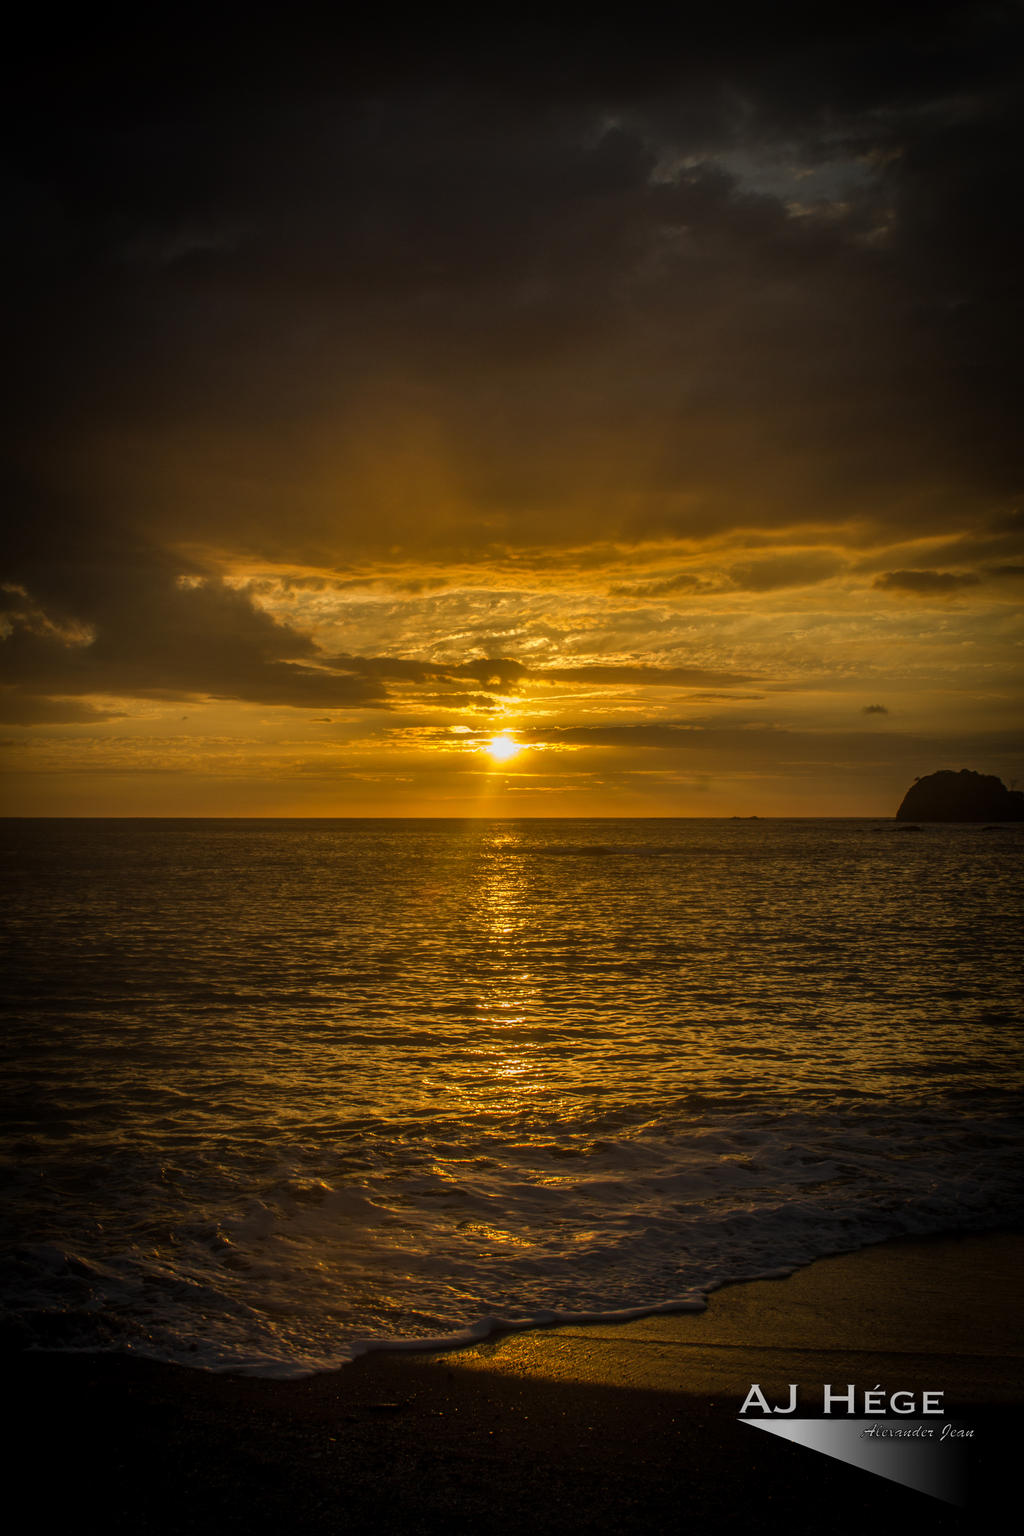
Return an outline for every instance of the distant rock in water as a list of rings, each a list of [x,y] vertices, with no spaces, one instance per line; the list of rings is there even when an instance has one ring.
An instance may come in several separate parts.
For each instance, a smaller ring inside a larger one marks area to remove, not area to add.
[[[959,772],[941,770],[917,780],[905,796],[896,814],[896,819],[902,821],[979,822],[1024,821],[1024,793],[1007,789],[997,777],[964,769]]]

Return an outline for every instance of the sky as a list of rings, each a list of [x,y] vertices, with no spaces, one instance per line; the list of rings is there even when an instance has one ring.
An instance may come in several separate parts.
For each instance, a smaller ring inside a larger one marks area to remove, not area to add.
[[[217,10],[193,27],[185,13],[25,40],[6,81],[6,519],[0,555],[0,761],[6,814],[76,816],[891,816],[916,775],[961,766],[1023,780],[1024,492],[1020,451],[1022,6],[932,3],[823,9],[811,30],[794,7],[682,8],[671,25],[633,8],[614,21],[510,13],[450,27],[433,15],[411,31],[392,16],[326,32],[292,18],[267,33]]]

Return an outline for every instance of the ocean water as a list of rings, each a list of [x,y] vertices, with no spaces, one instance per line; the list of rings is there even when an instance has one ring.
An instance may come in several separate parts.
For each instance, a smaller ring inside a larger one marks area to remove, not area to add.
[[[1023,827],[929,826],[913,833],[883,821],[69,821],[3,822],[6,1015],[3,1038],[3,1337],[16,1347],[123,1350],[205,1367],[287,1376],[335,1367],[373,1342],[438,1339],[551,1317],[697,1305],[722,1282],[774,1273],[897,1234],[984,1228],[1021,1221],[1021,971]]]

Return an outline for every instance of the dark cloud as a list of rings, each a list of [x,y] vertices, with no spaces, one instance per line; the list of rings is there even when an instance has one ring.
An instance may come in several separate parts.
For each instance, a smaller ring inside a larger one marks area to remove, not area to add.
[[[679,573],[662,579],[631,585],[616,585],[609,589],[611,596],[616,596],[645,599],[673,595],[677,593],[690,593],[701,590],[710,584],[691,573]]]
[[[528,676],[572,684],[732,684],[738,676],[700,669],[566,668],[532,672],[510,659],[439,667],[398,659],[329,656],[179,551],[335,565],[460,561],[742,530],[871,524],[879,541],[935,533],[974,543],[985,561],[1012,560],[1021,522],[996,530],[992,512],[1019,489],[1019,281],[1020,7],[962,4],[837,7],[807,24],[775,7],[657,26],[492,15],[460,29],[347,22],[344,39],[290,25],[232,27],[206,17],[201,36],[156,15],[126,29],[99,21],[24,47],[9,87],[7,292],[18,296],[8,325],[8,422],[21,478],[10,508],[13,535],[0,578],[18,586],[2,650],[25,698],[74,699],[90,693],[200,695],[329,709],[387,704],[386,682],[472,681],[483,693],[514,689]],[[840,567],[831,555],[737,561],[732,583],[755,593],[825,580]],[[896,569],[877,578],[880,589],[938,597],[977,584],[977,575]],[[640,599],[699,589],[687,573],[613,590]]]
[[[744,701],[762,701],[766,695],[759,693],[725,692],[705,691],[695,691],[687,695],[687,701],[692,702],[708,702],[726,700],[731,702]]]
[[[9,543],[8,558],[13,580],[0,590],[0,616],[5,626],[0,651],[10,683],[3,717],[14,723],[101,720],[110,714],[72,700],[79,695],[210,697],[305,708],[387,707],[386,683],[476,685],[485,693],[451,692],[429,696],[452,707],[493,706],[486,692],[512,694],[526,681],[564,684],[630,686],[728,685],[749,682],[749,677],[700,667],[658,667],[646,665],[587,665],[538,669],[506,656],[449,662],[322,653],[312,640],[255,606],[250,593],[229,586],[190,563],[112,529],[94,546],[87,544],[81,530],[64,522],[59,552],[51,551],[48,528],[40,536],[24,530]]]
[[[362,657],[347,655],[336,655],[330,659],[334,665],[357,675],[418,683],[471,678],[482,686],[497,690],[513,688],[530,670],[514,658],[477,659],[462,663],[433,662],[386,657]]]
[[[767,740],[776,748],[785,748],[786,744],[798,739],[797,733],[765,728],[746,729],[725,727],[710,729],[706,727],[665,722],[659,723],[556,726],[518,733],[525,743],[574,746],[696,750],[744,744],[753,749],[762,747]]]
[[[733,583],[738,587],[755,592],[763,592],[812,585],[828,580],[843,568],[843,562],[833,555],[808,553],[798,555],[769,558],[731,567],[728,573]]]
[[[1024,557],[1024,519],[1013,514],[994,516],[986,519],[973,531],[930,544],[929,557],[934,566],[972,567],[988,575],[1008,567],[1004,564]],[[866,573],[883,571],[895,563],[892,548],[871,554],[856,561],[853,569]]]
[[[752,679],[746,675],[695,667],[663,667],[641,664],[607,665],[584,664],[565,667],[531,667],[511,657],[480,659],[459,663],[345,655],[333,655],[330,664],[356,675],[418,683],[443,680],[450,681],[471,678],[483,687],[503,692],[513,692],[524,682],[549,682],[566,684],[624,686],[672,686],[701,684],[720,685],[749,683]]]
[[[944,596],[979,585],[980,578],[974,573],[957,573],[928,570],[897,570],[884,573],[876,578],[873,584],[876,588],[889,591],[901,591],[920,596]]]
[[[19,515],[8,524],[3,549],[7,580],[0,589],[0,654],[9,688],[4,701],[4,717],[13,723],[99,721],[111,713],[77,701],[86,695],[150,697],[208,697],[314,709],[380,708],[388,705],[387,683],[451,684],[463,690],[447,697],[452,708],[478,703],[490,692],[507,694],[529,679],[560,683],[629,685],[730,684],[746,677],[697,667],[581,666],[540,670],[507,655],[446,662],[322,653],[310,637],[277,620],[255,604],[251,593],[228,585],[196,563],[99,514],[80,519],[69,505],[39,500],[25,485],[11,484],[8,497]],[[467,679],[485,693],[464,692]]]
[[[476,694],[454,691],[434,694],[418,694],[415,701],[417,705],[437,704],[449,708],[463,709],[471,708],[478,712],[489,712],[499,708],[500,702],[486,694]]]
[[[633,665],[582,665],[574,667],[534,669],[529,675],[534,679],[572,683],[635,686],[672,686],[698,684],[721,685],[729,683],[744,684],[752,681],[751,676],[696,667],[659,667],[637,664]]]
[[[181,696],[199,695],[301,707],[375,707],[385,703],[385,690],[373,680],[323,666],[313,642],[254,606],[249,597],[185,561],[100,519],[80,523],[63,508],[47,507],[48,517],[33,520],[30,500],[14,506],[25,514],[10,525],[5,554],[10,579],[0,595],[4,623],[0,649],[5,677],[16,689],[8,698],[9,719],[37,710],[53,719],[87,718],[66,700],[80,695]]]
[[[0,718],[4,723],[21,725],[52,724],[96,724],[122,717],[123,711],[99,708],[83,701],[74,699],[39,697],[31,691],[11,686],[0,689]]]
[[[613,749],[629,754],[636,750],[682,754],[694,753],[734,770],[738,760],[750,771],[767,768],[828,770],[860,763],[901,765],[917,761],[945,761],[960,751],[977,762],[1017,757],[1024,746],[1021,731],[982,733],[972,736],[951,732],[947,738],[938,734],[913,736],[894,733],[808,731],[767,727],[759,724],[722,726],[667,723],[654,724],[596,724],[519,731],[516,736],[526,745]]]
[[[1009,421],[1018,261],[1005,224],[1019,108],[1010,85],[1019,19],[1011,9],[965,5],[848,9],[808,30],[772,15],[676,28],[490,22],[464,37],[404,44],[364,26],[343,50],[290,30],[274,41],[212,35],[186,50],[145,35],[105,38],[62,64],[52,48],[25,75],[18,140],[19,418],[33,448],[43,422],[77,450],[44,472],[76,480],[83,453],[122,513],[165,538],[202,538],[261,551],[405,547],[446,552],[610,534],[636,536],[871,514],[919,526],[1020,481]],[[436,516],[441,486],[452,512]]]

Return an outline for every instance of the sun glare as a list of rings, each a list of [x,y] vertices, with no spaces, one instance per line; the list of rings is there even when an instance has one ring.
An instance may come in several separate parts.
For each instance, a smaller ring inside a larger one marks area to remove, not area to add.
[[[495,737],[488,743],[487,750],[493,759],[498,762],[505,762],[516,756],[521,749],[520,744],[508,735],[504,734]]]

